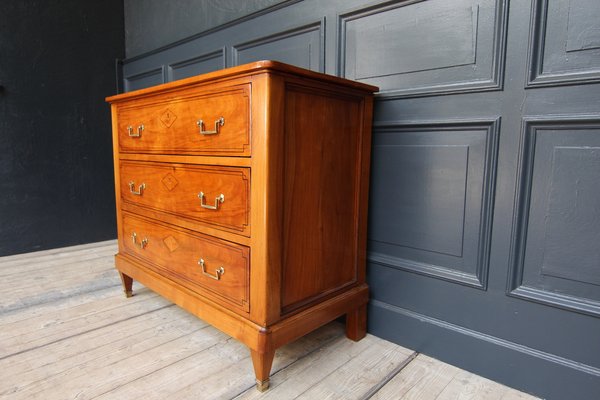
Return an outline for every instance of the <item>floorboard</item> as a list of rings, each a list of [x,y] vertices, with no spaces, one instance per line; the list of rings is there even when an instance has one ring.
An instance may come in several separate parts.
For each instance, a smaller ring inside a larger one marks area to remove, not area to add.
[[[113,262],[116,241],[102,242],[0,258],[0,399],[140,399],[148,400],[225,399],[438,399],[527,400],[533,397],[370,335],[356,343],[345,338],[343,325],[336,321],[278,350],[272,370],[271,388],[263,394],[254,389],[254,377],[249,351],[240,343],[215,329],[147,289],[135,284],[133,298],[125,299]]]

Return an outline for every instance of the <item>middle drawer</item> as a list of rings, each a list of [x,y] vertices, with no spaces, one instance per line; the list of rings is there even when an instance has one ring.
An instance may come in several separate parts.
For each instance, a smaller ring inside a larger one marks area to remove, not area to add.
[[[121,161],[120,170],[120,181],[121,195],[123,202],[129,203],[174,215],[179,218],[188,219],[220,229],[250,236],[250,205],[249,201],[250,187],[250,168],[194,165],[131,161]]]

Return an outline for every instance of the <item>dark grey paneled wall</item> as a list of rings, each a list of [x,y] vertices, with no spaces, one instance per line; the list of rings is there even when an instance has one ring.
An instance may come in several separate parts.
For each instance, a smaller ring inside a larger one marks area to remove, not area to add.
[[[163,46],[195,34],[215,27],[283,1],[283,0],[146,0],[124,0],[125,22],[125,40],[126,56],[130,58],[143,53]]]
[[[368,276],[372,295],[369,312],[369,332],[516,387],[550,398],[595,398],[600,391],[600,264],[600,63],[600,2],[593,0],[430,0],[424,1],[307,0],[286,2],[265,12],[124,63],[123,70],[126,91],[259,59],[270,58],[380,86],[375,107],[371,190],[370,194]]]
[[[115,59],[124,56],[122,0],[86,2],[69,0],[51,2],[3,0],[0,9],[0,85],[4,86],[0,93],[0,256],[4,255],[109,239],[116,236],[110,114],[104,98],[115,91]]]

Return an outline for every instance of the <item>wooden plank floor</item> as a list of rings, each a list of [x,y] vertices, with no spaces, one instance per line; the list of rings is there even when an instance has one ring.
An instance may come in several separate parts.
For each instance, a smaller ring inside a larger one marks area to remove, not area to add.
[[[528,399],[532,397],[470,373],[370,335],[356,344],[345,338],[342,324],[334,322],[297,341],[278,350],[272,372],[271,387],[265,394],[256,391],[249,352],[244,346],[141,286],[134,286],[135,297],[127,299],[123,296],[118,276],[113,266],[113,255],[116,251],[115,241],[85,245],[0,258],[0,399],[24,399],[145,399],[406,399]]]

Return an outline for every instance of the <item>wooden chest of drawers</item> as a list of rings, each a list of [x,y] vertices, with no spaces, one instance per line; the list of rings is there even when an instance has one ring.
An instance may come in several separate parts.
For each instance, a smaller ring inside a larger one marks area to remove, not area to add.
[[[378,88],[269,61],[262,61],[108,98],[112,111],[119,250],[115,260],[127,296],[131,296],[133,278],[250,347],[259,390],[266,390],[275,349],[345,314],[347,337],[357,341],[365,335],[368,289],[365,280],[366,227],[372,110],[372,93]]]

